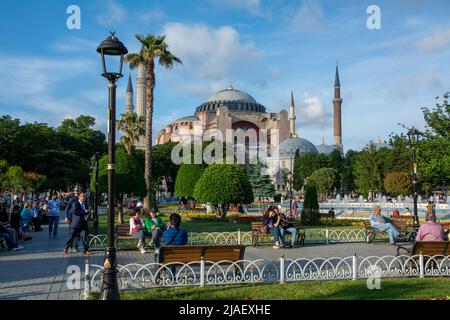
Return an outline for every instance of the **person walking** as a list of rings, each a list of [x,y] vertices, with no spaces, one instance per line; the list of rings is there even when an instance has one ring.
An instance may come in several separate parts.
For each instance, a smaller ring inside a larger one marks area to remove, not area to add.
[[[60,216],[60,201],[56,193],[54,193],[51,200],[48,201],[49,228],[48,233],[48,237],[51,238],[53,233],[53,238],[57,237],[58,228]]]
[[[82,191],[78,196],[77,200],[74,205],[73,208],[68,239],[65,246],[64,250],[64,254],[68,254],[68,249],[73,247],[73,243],[76,236],[79,235],[84,247],[84,255],[90,255],[87,236],[88,231],[87,218],[87,209],[85,203],[85,195]]]

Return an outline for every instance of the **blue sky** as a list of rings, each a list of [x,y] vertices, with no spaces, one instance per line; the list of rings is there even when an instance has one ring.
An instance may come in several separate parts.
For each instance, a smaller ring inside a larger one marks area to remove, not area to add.
[[[448,19],[450,3],[446,1],[393,0],[389,1],[311,1],[218,0],[190,1],[185,0],[149,1],[100,0],[88,1],[38,0],[1,0],[0,34],[2,41],[0,56],[0,114],[8,114],[28,122],[38,121],[58,125],[64,118],[87,114],[97,117],[97,128],[106,131],[107,86],[100,74],[100,61],[95,48],[113,29],[132,53],[140,49],[134,37],[136,33],[166,34],[171,51],[185,62],[169,71],[157,67],[155,110],[155,133],[173,119],[191,114],[211,93],[226,88],[231,81],[234,87],[249,93],[270,111],[278,111],[289,106],[290,91],[294,90],[297,112],[297,126],[300,136],[319,144],[324,134],[326,143],[332,143],[332,101],[335,63],[339,61],[343,103],[343,141],[345,148],[359,149],[370,140],[386,139],[391,131],[400,132],[399,122],[424,128],[421,107],[434,105],[434,98],[450,89],[450,23]],[[67,7],[73,3],[81,8],[81,30],[70,30],[66,27]],[[367,6],[377,4],[381,10],[381,30],[369,30],[366,26]],[[124,111],[126,78],[118,82],[118,114]],[[137,72],[131,71],[133,79]]]

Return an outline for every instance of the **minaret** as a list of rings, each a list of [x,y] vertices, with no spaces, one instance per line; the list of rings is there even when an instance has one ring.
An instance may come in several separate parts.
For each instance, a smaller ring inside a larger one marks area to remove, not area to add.
[[[141,63],[138,67],[138,73],[136,83],[136,113],[140,116],[144,117],[145,119],[145,75],[146,71],[145,70],[145,66]]]
[[[292,138],[296,137],[295,122],[296,118],[295,113],[295,106],[294,102],[293,91],[291,91],[291,97],[290,112],[289,116],[290,126],[290,134],[291,138]]]
[[[334,89],[334,97],[333,101],[334,109],[334,145],[339,147],[342,148],[342,138],[341,115],[341,109],[342,101],[340,91],[340,82],[339,75],[338,66],[336,63],[336,69]]]
[[[126,104],[125,109],[126,113],[132,113],[134,112],[133,95],[133,89],[132,84],[131,75],[129,75],[128,83],[126,93]]]

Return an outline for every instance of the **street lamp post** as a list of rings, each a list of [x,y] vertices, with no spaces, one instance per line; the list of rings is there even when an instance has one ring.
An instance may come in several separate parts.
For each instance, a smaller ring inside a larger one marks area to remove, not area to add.
[[[413,179],[413,205],[414,221],[415,227],[419,225],[418,211],[417,204],[418,193],[417,195],[417,170],[416,149],[416,145],[419,140],[419,132],[416,128],[412,127],[407,133],[410,144],[412,148],[413,173],[412,175]]]
[[[113,32],[111,35],[98,46],[97,51],[101,55],[102,67],[102,76],[106,78],[109,82],[108,131],[108,163],[107,167],[108,173],[108,239],[105,255],[102,288],[100,298],[103,300],[119,300],[120,297],[117,278],[116,259],[116,254],[114,236],[115,206],[115,144],[116,136],[115,132],[116,110],[116,81],[122,77],[123,58],[128,52],[127,48],[119,40]],[[120,57],[119,68],[119,72],[113,72],[107,71],[106,57],[115,57]]]
[[[98,236],[98,211],[99,193],[99,189],[98,191],[99,185],[98,179],[99,175],[99,154],[100,153],[96,152],[91,161],[95,164],[93,169],[95,170],[94,176],[94,180],[95,190],[93,197],[93,233]]]

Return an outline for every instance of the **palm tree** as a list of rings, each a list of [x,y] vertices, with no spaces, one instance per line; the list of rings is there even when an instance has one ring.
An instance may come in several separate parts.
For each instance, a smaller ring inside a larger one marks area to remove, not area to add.
[[[158,59],[159,64],[168,69],[172,68],[175,63],[183,64],[180,59],[172,54],[168,49],[168,45],[165,41],[165,36],[156,36],[151,34],[145,35],[136,34],[136,38],[141,44],[141,49],[139,53],[133,53],[129,54],[125,57],[125,61],[129,63],[130,69],[134,69],[142,65],[145,67],[146,73],[145,77],[146,83],[146,102],[145,125],[145,177],[147,188],[147,209],[150,205],[153,194],[151,170],[152,146],[152,125],[155,78],[155,59]]]
[[[133,113],[128,112],[121,115],[120,119],[116,121],[116,127],[125,134],[120,138],[120,142],[125,148],[128,154],[131,154],[133,150],[135,142],[139,139],[140,136],[144,135],[145,131],[145,122],[144,117],[140,116],[133,112]]]

